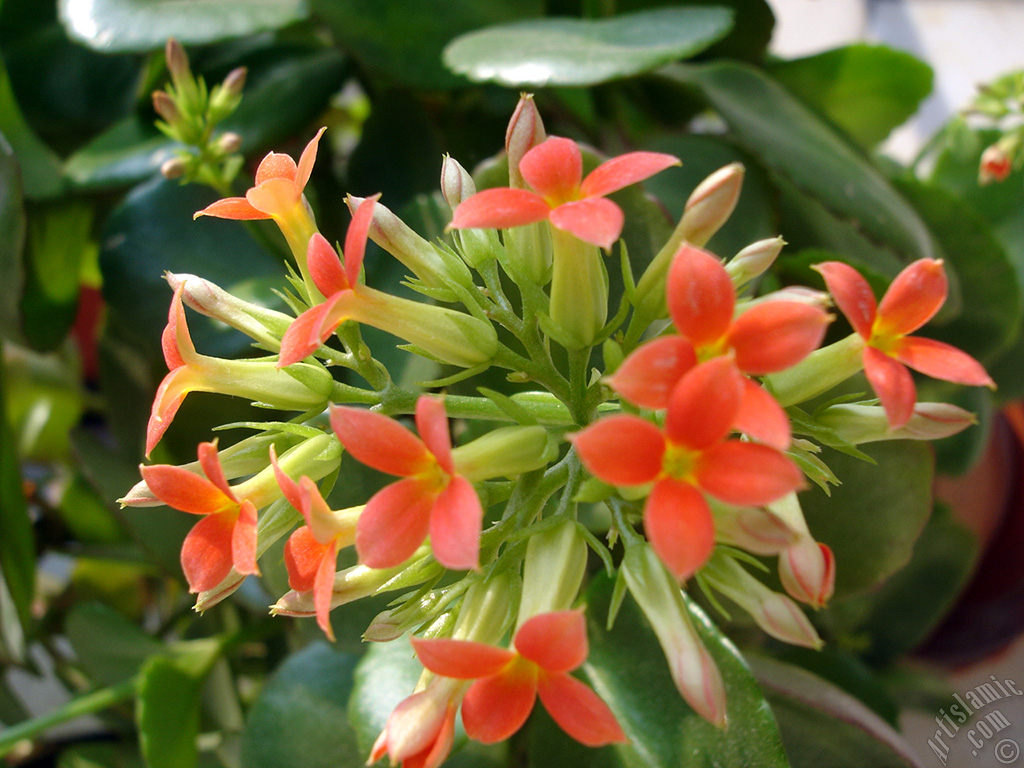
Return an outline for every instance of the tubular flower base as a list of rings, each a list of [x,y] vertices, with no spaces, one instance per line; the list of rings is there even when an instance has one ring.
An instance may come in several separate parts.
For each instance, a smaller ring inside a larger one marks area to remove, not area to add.
[[[180,467],[168,465],[141,466],[142,477],[154,495],[166,504],[182,511],[204,516],[185,538],[181,553],[181,563],[192,594],[213,588],[226,578],[233,565],[240,575],[257,574],[256,553],[257,512],[251,501],[238,499],[224,477],[219,461],[215,442],[206,442],[199,445],[198,456],[205,478]]]
[[[467,684],[452,679],[434,678],[423,690],[413,694],[401,702],[388,718],[386,726],[374,744],[368,763],[375,763],[387,753],[392,764],[400,763],[405,768],[436,768],[449,756],[454,739],[456,713]]]
[[[851,267],[841,262],[825,262],[814,267],[821,273],[836,304],[864,342],[863,363],[865,375],[883,405],[891,428],[898,429],[906,425],[914,413],[916,389],[908,367],[930,376],[964,385],[995,387],[994,383],[978,361],[954,347],[938,341],[908,335],[925,325],[938,311],[947,297],[948,283],[941,260],[921,259],[907,266],[894,280],[878,305],[866,280]]]
[[[524,623],[514,637],[515,651],[471,641],[448,639],[413,639],[413,645],[421,662],[428,670],[444,677],[465,680],[476,680],[466,693],[462,706],[463,723],[469,736],[484,743],[494,743],[508,738],[526,722],[538,695],[551,716],[571,737],[590,747],[626,741],[626,737],[606,704],[588,686],[568,674],[584,662],[588,653],[584,616],[581,611],[557,611],[536,616]]]
[[[479,560],[479,540],[483,514],[480,502],[471,484],[455,471],[444,406],[441,399],[421,396],[416,405],[416,422],[419,439],[390,418],[362,409],[338,406],[331,408],[331,424],[344,447],[359,461],[380,471],[406,478],[383,489],[370,499],[358,521],[355,544],[361,562],[372,568],[388,568],[406,561],[429,534],[436,560],[445,567],[457,570],[477,569]]]

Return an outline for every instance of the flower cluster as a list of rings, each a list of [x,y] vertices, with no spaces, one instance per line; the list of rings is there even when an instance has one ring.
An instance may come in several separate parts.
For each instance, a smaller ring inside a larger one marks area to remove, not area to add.
[[[848,446],[879,439],[934,439],[966,428],[972,417],[948,405],[919,402],[910,369],[961,384],[993,386],[982,365],[959,350],[914,334],[940,309],[948,289],[942,261],[921,259],[899,273],[880,303],[854,267],[836,260],[817,265],[827,291],[792,286],[757,296],[750,290],[783,250],[781,238],[755,242],[725,262],[704,247],[734,210],[743,168],[729,165],[698,185],[669,241],[635,281],[627,258],[622,259],[625,296],[612,301],[606,256],[622,237],[625,213],[608,195],[678,164],[676,157],[640,151],[601,162],[569,138],[547,137],[531,97],[523,97],[508,130],[509,187],[476,191],[472,177],[449,157],[442,168],[442,192],[453,213],[445,242],[427,242],[375,197],[349,199],[353,216],[340,252],[321,235],[305,196],[323,128],[297,160],[273,152],[260,163],[252,189],[199,210],[195,216],[275,222],[293,259],[289,314],[251,304],[194,275],[167,276],[174,291],[162,347],[169,371],[155,396],[145,453],[154,455],[188,392],[220,392],[296,414],[289,422],[267,422],[234,446],[202,443],[195,464],[142,466],[142,481],[121,501],[139,507],[162,503],[202,517],[182,545],[182,567],[200,610],[230,596],[274,542],[288,535],[283,557],[290,589],[271,609],[277,615],[312,616],[331,640],[333,608],[382,591],[405,590],[367,629],[366,638],[385,642],[409,633],[423,672],[419,685],[388,717],[369,757],[426,768],[440,765],[454,747],[459,714],[468,737],[487,743],[505,740],[525,724],[538,700],[567,734],[590,747],[627,742],[623,715],[584,681],[589,636],[607,617],[588,623],[585,588],[588,547],[615,568],[665,651],[668,674],[689,706],[718,727],[729,723],[728,694],[683,591],[693,583],[729,599],[771,637],[816,649],[822,641],[802,605],[820,609],[831,597],[837,565],[829,544],[816,540],[800,509],[817,434]],[[267,357],[226,361],[198,353],[188,333],[186,306],[249,335]],[[447,376],[415,387],[392,375],[361,336],[363,325],[386,331]],[[368,238],[406,266],[419,301],[366,286],[362,270]],[[333,509],[329,483],[342,461],[397,478],[352,508]],[[824,405],[796,420],[792,409],[861,374],[874,394]],[[502,393],[483,386],[472,396],[442,390],[493,369],[517,385]],[[781,592],[768,587],[750,570],[755,558],[776,558]],[[828,310],[834,302],[853,331],[824,346],[827,333],[846,326]],[[604,518],[580,515],[587,506],[601,507]],[[584,527],[592,519],[609,520],[601,529]]]

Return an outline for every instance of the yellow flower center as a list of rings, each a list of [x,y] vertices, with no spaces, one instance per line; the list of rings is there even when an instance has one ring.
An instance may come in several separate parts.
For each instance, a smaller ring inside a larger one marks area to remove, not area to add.
[[[693,484],[693,473],[700,453],[679,445],[669,443],[666,448],[662,462],[662,469],[664,474],[674,479]]]

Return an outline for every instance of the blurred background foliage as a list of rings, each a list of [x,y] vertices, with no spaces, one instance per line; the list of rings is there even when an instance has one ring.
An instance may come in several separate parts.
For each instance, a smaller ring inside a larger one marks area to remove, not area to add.
[[[444,233],[436,189],[444,152],[486,175],[521,90],[534,91],[549,134],[570,136],[611,155],[634,147],[675,153],[685,164],[645,185],[658,204],[624,195],[623,204],[647,223],[625,233],[631,258],[642,265],[699,180],[723,164],[739,160],[748,170],[739,209],[708,247],[726,257],[752,241],[781,234],[789,244],[764,289],[795,281],[821,287],[807,265],[828,258],[852,262],[879,288],[911,260],[943,257],[952,277],[951,300],[929,331],[985,362],[1000,385],[995,395],[928,383],[927,397],[954,401],[978,413],[980,426],[937,446],[888,444],[869,450],[875,465],[835,454],[826,459],[845,482],[830,497],[810,491],[804,504],[814,536],[833,547],[839,565],[835,603],[813,618],[828,643],[823,653],[785,651],[712,614],[747,654],[749,670],[712,623],[701,628],[728,681],[733,727],[725,737],[692,714],[659,672],[637,661],[661,656],[639,616],[624,616],[610,633],[596,620],[590,671],[622,668],[601,692],[641,736],[631,747],[581,751],[541,716],[513,745],[469,746],[453,755],[451,765],[741,765],[751,749],[764,749],[762,765],[914,765],[893,726],[907,701],[934,707],[927,679],[901,674],[901,661],[929,638],[934,658],[965,661],[956,622],[946,621],[947,643],[933,635],[975,573],[981,545],[969,528],[931,496],[934,472],[960,476],[983,455],[1003,405],[1024,395],[1020,286],[1024,272],[1024,195],[1018,174],[999,186],[977,186],[978,159],[991,138],[954,118],[911,168],[877,154],[881,143],[929,94],[933,74],[926,63],[884,46],[854,45],[787,62],[767,55],[774,19],[765,0],[417,0],[93,0],[3,0],[0,9],[0,434],[0,712],[2,753],[26,767],[360,766],[387,713],[414,685],[408,648],[364,646],[355,639],[385,601],[379,598],[334,612],[338,646],[320,644],[314,623],[269,618],[266,607],[285,583],[281,564],[206,615],[194,614],[177,554],[190,520],[165,508],[119,510],[114,500],[135,484],[151,398],[165,371],[159,343],[170,297],[163,272],[194,272],[249,300],[264,301],[283,274],[284,245],[273,228],[193,219],[191,214],[221,195],[206,187],[165,179],[159,168],[181,148],[156,129],[151,93],[168,81],[163,45],[172,36],[187,48],[194,71],[212,85],[240,66],[249,71],[241,106],[220,127],[238,134],[246,162],[235,185],[240,193],[266,151],[298,152],[321,125],[329,127],[307,192],[327,238],[340,240],[348,220],[343,194],[374,194],[429,238]],[[251,406],[214,395],[191,396],[152,459],[183,464],[218,424],[256,418]],[[189,318],[197,348],[209,355],[250,355],[248,340],[204,318]],[[359,499],[380,480],[346,464],[333,497]],[[369,282],[399,290],[402,268],[376,251],[367,258]],[[1013,574],[984,608],[990,619],[1022,580]],[[1004,621],[990,632],[989,652],[1013,639],[1020,627]],[[607,586],[597,583],[591,605],[607,603]],[[218,432],[224,446],[246,433]]]

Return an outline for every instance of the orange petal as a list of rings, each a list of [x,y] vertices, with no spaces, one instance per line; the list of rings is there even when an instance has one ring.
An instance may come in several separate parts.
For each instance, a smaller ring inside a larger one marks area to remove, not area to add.
[[[620,414],[598,420],[579,432],[568,436],[584,465],[591,474],[608,483],[615,485],[641,485],[655,479],[661,471],[665,445],[664,437],[655,425],[636,416]]]
[[[365,253],[365,246],[373,219],[374,213],[380,194],[376,194],[361,201],[353,216],[346,233],[344,253],[345,270],[349,285],[353,286],[357,284]]]
[[[536,681],[534,676],[521,673],[500,673],[477,681],[470,688],[463,701],[462,710],[463,725],[469,737],[486,744],[503,741],[521,728],[531,712],[536,699]]]
[[[594,197],[562,204],[552,210],[549,217],[551,224],[557,228],[565,231],[586,242],[608,250],[620,236],[624,222],[624,214],[618,205],[605,198]]]
[[[666,418],[665,429],[669,441],[697,450],[702,450],[722,440],[731,430],[740,410],[744,388],[743,380],[730,357],[718,357],[698,365],[686,374],[672,392]]]
[[[672,155],[649,152],[632,152],[611,159],[601,164],[582,181],[581,188],[586,196],[603,196],[648,178],[670,167],[681,165],[680,160]]]
[[[302,501],[299,488],[295,481],[285,473],[281,469],[278,463],[275,446],[271,445],[269,452],[270,459],[275,478],[285,497],[293,508],[301,512],[302,508]]]
[[[656,553],[669,570],[680,580],[685,580],[706,562],[714,547],[714,525],[710,510],[701,492],[691,485],[666,478],[656,484],[647,500],[644,510],[644,527],[647,537]]]
[[[258,186],[271,179],[284,179],[294,183],[296,179],[297,165],[293,158],[287,154],[271,152],[260,162],[255,175],[255,186]]]
[[[995,387],[994,382],[977,360],[957,348],[939,341],[918,337],[909,337],[904,339],[895,354],[896,359],[913,369],[932,377],[965,385]]]
[[[653,340],[639,347],[625,359],[608,382],[620,395],[633,404],[646,408],[655,409],[667,408],[672,390],[682,377],[686,373],[696,365],[696,356],[692,344],[683,336],[668,336]]]
[[[791,425],[787,414],[771,394],[754,381],[747,379],[744,383],[744,388],[740,408],[733,425],[735,429],[771,447],[781,451],[787,450],[791,442]]]
[[[506,188],[494,188],[479,192],[462,202],[454,211],[450,227],[454,229],[481,228],[506,229],[546,220],[550,213],[550,207],[539,195],[526,190]]]
[[[702,489],[712,496],[727,503],[742,506],[757,506],[771,502],[800,487],[803,483],[803,476],[798,467],[782,453],[765,445],[741,442],[732,440],[711,447],[702,453],[695,470],[696,477]]]
[[[315,574],[314,589],[314,603],[318,625],[326,635],[329,640],[333,642],[335,638],[330,621],[330,614],[337,560],[337,546],[333,541],[324,551]]]
[[[405,479],[385,487],[370,499],[358,520],[355,544],[361,563],[371,568],[389,568],[399,565],[409,558],[426,538],[429,529],[430,513],[435,499],[426,492],[421,482],[414,479]]]
[[[199,464],[209,481],[230,499],[237,501],[233,491],[225,478],[219,459],[216,441],[200,443],[197,450]]]
[[[488,677],[501,671],[516,655],[510,650],[478,642],[446,638],[424,639],[413,637],[412,644],[421,663],[425,668],[440,676],[466,680]]]
[[[735,320],[728,333],[728,344],[735,351],[737,367],[745,373],[757,376],[780,371],[789,368],[802,360],[820,345],[830,319],[828,314],[818,308],[804,303],[785,301],[763,302],[751,308]]]
[[[246,198],[255,209],[264,212],[267,216],[282,215],[292,210],[298,203],[302,193],[292,180],[285,178],[275,177],[268,179],[257,186],[249,189],[246,194]]]
[[[169,308],[168,321],[161,335],[161,345],[164,358],[169,370],[173,370],[186,364],[186,358],[194,356],[196,352],[189,333],[181,298],[184,288],[184,281],[175,292]]]
[[[234,507],[234,501],[207,479],[180,467],[168,465],[141,466],[141,475],[152,493],[164,503],[178,510],[194,514],[213,514],[230,507]]]
[[[242,575],[259,574],[256,557],[257,543],[257,512],[253,504],[246,500],[241,503],[233,529],[232,542],[232,562],[235,569]]]
[[[182,567],[192,593],[200,593],[214,588],[226,578],[233,564],[232,542],[236,515],[222,513],[207,515],[196,524],[184,540],[181,555]]]
[[[295,184],[300,191],[306,187],[316,160],[319,141],[327,127],[321,127],[316,134],[307,144],[303,150],[298,161],[294,177]]]
[[[298,592],[309,592],[314,590],[316,579],[316,574],[328,546],[316,540],[309,527],[304,525],[295,530],[286,542],[284,549],[284,560],[287,570],[289,587]]]
[[[455,475],[437,498],[430,513],[429,534],[435,559],[444,567],[454,570],[476,570],[479,566],[479,550],[483,511],[478,497],[472,485],[463,477]]]
[[[218,218],[237,220],[263,220],[271,217],[267,214],[257,209],[244,197],[232,197],[219,200],[194,214],[194,219],[203,216],[210,216]]]
[[[945,301],[948,290],[948,280],[941,260],[929,259],[920,259],[907,266],[892,282],[879,304],[875,332],[886,336],[910,334],[922,326],[936,314]]]
[[[188,392],[192,390],[191,371],[186,365],[173,370],[166,375],[159,386],[152,405],[151,414],[147,426],[145,455],[148,456],[159,442],[162,436],[171,423],[177,411]]]
[[[352,286],[347,273],[336,251],[320,233],[314,233],[310,238],[307,248],[307,263],[310,275],[317,288],[325,297],[329,297]]]
[[[698,348],[717,343],[727,331],[732,321],[735,304],[735,290],[730,278],[719,260],[706,251],[684,243],[673,258],[667,281],[667,302],[670,313],[677,330]]]
[[[452,459],[448,420],[442,398],[423,395],[418,399],[416,405],[415,421],[420,438],[443,470],[449,474],[454,474],[455,470]]]
[[[346,317],[351,303],[352,291],[341,291],[331,296],[324,302],[308,309],[291,322],[282,339],[277,367],[285,367],[300,361],[312,354],[325,342]]]
[[[361,462],[378,470],[392,475],[409,476],[420,473],[433,463],[434,459],[423,442],[396,421],[381,414],[364,409],[346,406],[332,406],[330,415],[331,425],[345,449]]]
[[[519,170],[522,176],[534,191],[545,197],[563,200],[571,199],[580,187],[582,176],[582,158],[580,150],[576,142],[560,137],[551,137],[528,151],[520,161]]]
[[[890,428],[897,429],[904,426],[911,418],[916,400],[916,388],[910,373],[903,364],[874,348],[869,346],[864,349],[864,372],[872,388],[877,395],[886,413]]]
[[[569,672],[583,664],[588,654],[588,647],[584,614],[579,610],[567,610],[539,614],[527,620],[516,633],[514,643],[517,650],[523,657],[535,663],[543,670],[553,673]]]
[[[877,305],[873,292],[865,279],[854,269],[845,263],[832,261],[818,264],[812,267],[823,276],[827,288],[835,303],[857,333],[865,339],[870,338],[873,324],[877,315]]]
[[[596,747],[628,741],[612,712],[596,693],[582,682],[566,674],[543,675],[539,680],[538,691],[542,703],[558,725],[575,740],[589,747]]]

